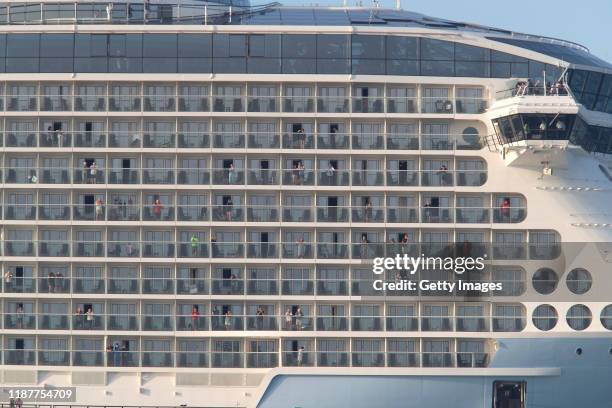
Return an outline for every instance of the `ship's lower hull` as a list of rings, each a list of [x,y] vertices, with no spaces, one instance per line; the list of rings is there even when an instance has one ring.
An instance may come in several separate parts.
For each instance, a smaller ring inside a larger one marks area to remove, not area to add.
[[[368,375],[278,375],[271,381],[257,408],[284,408],[288,407],[315,408],[370,408],[374,407],[395,408],[544,408],[609,407],[612,381],[612,338],[569,338],[559,339],[500,339],[498,350],[489,368],[483,369],[458,368],[454,369],[414,369],[412,373],[398,374],[370,368]],[[512,387],[521,387],[517,392],[512,392]]]

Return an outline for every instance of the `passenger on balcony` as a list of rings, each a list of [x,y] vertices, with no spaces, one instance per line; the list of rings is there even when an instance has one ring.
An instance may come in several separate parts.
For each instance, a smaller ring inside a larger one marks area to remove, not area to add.
[[[502,221],[502,222],[506,222],[510,221],[510,209],[511,207],[509,198],[505,198],[502,203],[500,207],[500,213]]]
[[[298,181],[300,185],[305,181],[305,167],[303,163],[303,162],[300,161],[298,164]]]
[[[295,164],[294,165],[292,171],[292,180],[294,185],[298,185],[301,184],[301,181],[299,177],[299,164],[297,163]]]
[[[60,292],[62,291],[63,283],[63,276],[61,272],[58,272],[55,276],[55,291],[59,293]]]
[[[89,183],[94,184],[98,183],[97,182],[97,175],[98,167],[96,162],[95,161],[90,165],[89,170]]]
[[[191,245],[191,250],[192,256],[196,256],[198,253],[199,242],[199,238],[197,234],[194,233],[191,237],[190,239]]]
[[[95,208],[96,220],[103,220],[104,216],[103,209],[103,202],[101,198],[98,198],[95,203]]]
[[[13,277],[13,273],[9,270],[7,270],[4,274],[4,281],[6,285],[10,285],[12,282]]]
[[[86,312],[86,316],[87,328],[89,329],[93,329],[94,327],[94,317],[92,308],[90,306]]]
[[[224,316],[224,324],[225,330],[231,330],[232,326],[232,314],[231,310],[227,310],[227,311]]]
[[[17,306],[16,310],[17,318],[17,327],[18,329],[22,329],[23,328],[24,316],[25,315],[24,311],[23,304],[19,303]]]
[[[262,330],[263,329],[264,317],[265,313],[263,308],[260,306],[258,306],[256,312],[256,325],[258,330]]]
[[[406,233],[404,233],[401,242],[401,250],[402,254],[407,254],[408,252],[409,241],[408,234]]]
[[[153,212],[156,219],[161,219],[161,215],[163,207],[163,206],[160,200],[158,199],[157,198],[154,202]]]
[[[303,236],[298,239],[296,244],[297,248],[297,258],[302,259],[304,258],[305,254],[305,249],[304,240]]]
[[[55,138],[57,141],[57,145],[60,149],[62,147],[63,143],[63,135],[62,131],[58,129],[58,130],[55,131]]]
[[[30,173],[28,177],[28,181],[31,183],[37,183],[38,177],[37,179],[36,171],[34,170],[30,170]]]
[[[293,316],[290,308],[287,308],[284,315],[285,329],[286,330],[291,330],[293,318]]]
[[[89,167],[87,163],[88,162],[84,160],[82,164],[81,179],[82,179],[81,182],[84,183],[88,180],[89,171]]]
[[[303,362],[304,354],[305,349],[304,346],[300,346],[297,352],[297,358],[296,358],[298,367],[299,366],[302,366]]]
[[[301,331],[306,325],[304,324],[303,317],[304,316],[302,310],[300,306],[298,306],[294,315],[295,319],[296,331]]]
[[[304,149],[305,147],[306,136],[304,128],[301,128],[297,131],[296,136],[297,141],[300,149]]]
[[[199,307],[196,305],[194,305],[191,312],[191,322],[192,330],[198,330],[200,313],[199,311]]]
[[[366,234],[362,234],[361,238],[360,247],[360,256],[362,259],[366,259],[368,255],[368,247],[369,241]]]
[[[371,201],[370,198],[367,198],[365,205],[363,208],[363,213],[364,211],[363,217],[365,221],[365,222],[369,222],[372,218],[373,214],[373,206]]]
[[[232,185],[235,184],[236,184],[237,179],[236,170],[232,162],[229,166],[228,171],[228,184]]]
[[[131,257],[133,254],[133,247],[131,242],[128,242],[126,246],[126,253],[128,257]]]
[[[233,202],[231,198],[232,197],[228,197],[224,205],[224,210],[226,221],[230,221],[232,220]]]
[[[448,169],[446,165],[442,164],[439,169],[437,173],[440,181],[441,186],[447,186],[453,184],[449,182],[449,176]]]
[[[53,272],[49,272],[47,277],[47,281],[48,289],[49,293],[52,293],[54,291],[55,287],[55,275]]]

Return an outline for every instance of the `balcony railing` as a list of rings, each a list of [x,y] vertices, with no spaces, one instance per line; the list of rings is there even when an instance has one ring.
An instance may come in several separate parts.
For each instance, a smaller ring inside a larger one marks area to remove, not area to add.
[[[309,133],[297,132],[282,133],[276,132],[219,132],[211,131],[201,132],[149,131],[145,130],[123,131],[71,131],[59,130],[53,131],[5,131],[0,138],[1,145],[14,148],[65,148],[158,149],[180,148],[185,149],[209,149],[211,145],[215,148],[236,149],[252,148],[257,149],[315,149],[346,150],[441,150],[449,151],[456,150],[477,150],[483,147],[480,138],[477,134],[472,135],[454,134],[407,134],[391,132],[387,133],[356,133],[322,132]]]
[[[227,222],[246,222],[250,223],[279,222],[282,215],[282,222],[307,223],[315,222],[324,223],[416,223],[500,224],[523,222],[526,216],[526,208],[514,207],[504,209],[485,207],[445,207],[426,204],[421,208],[414,206],[383,206],[379,205],[333,206],[288,206],[231,204],[203,205],[139,204],[99,203],[95,204],[58,205],[49,204],[35,205],[25,204],[15,205],[9,204],[5,205],[3,219],[8,220],[70,220],[102,222],[107,221],[135,221],[158,222],[170,221]],[[74,239],[73,251],[88,256],[101,256],[95,242],[83,242],[78,239]],[[55,246],[47,246],[46,251],[52,251]]]

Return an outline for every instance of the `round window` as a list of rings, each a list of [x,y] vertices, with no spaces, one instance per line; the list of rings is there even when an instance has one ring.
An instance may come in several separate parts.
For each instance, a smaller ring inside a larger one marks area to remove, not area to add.
[[[543,268],[536,271],[532,279],[532,284],[535,290],[540,294],[547,295],[555,291],[558,283],[558,277],[554,270],[547,268]]]
[[[580,295],[584,294],[589,291],[592,285],[592,278],[590,273],[585,269],[581,268],[577,268],[570,271],[566,279],[566,283],[568,288],[572,293]]]
[[[545,303],[544,305],[539,305],[534,311],[532,317],[533,324],[540,330],[544,331],[548,331],[555,327],[558,320],[558,316],[556,311],[554,307]]]
[[[477,129],[473,127],[469,127],[465,129],[464,129],[462,133],[463,139],[466,144],[466,145],[475,147],[479,145],[480,141],[479,133]]]
[[[612,330],[612,305],[607,305],[602,311],[600,317],[601,323],[606,329],[611,330]]]
[[[584,305],[573,305],[568,311],[566,318],[568,324],[572,329],[580,331],[586,329],[590,325],[592,316],[589,308]]]

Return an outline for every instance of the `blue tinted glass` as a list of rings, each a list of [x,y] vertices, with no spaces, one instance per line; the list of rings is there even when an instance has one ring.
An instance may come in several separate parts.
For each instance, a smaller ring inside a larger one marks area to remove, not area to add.
[[[428,76],[454,76],[454,65],[452,61],[444,62],[446,61],[427,61],[423,60],[421,63],[421,75]]]
[[[603,78],[603,74],[596,72],[589,72],[589,75],[587,81],[585,85],[584,92],[594,93],[598,92]]]
[[[283,58],[316,58],[316,35],[282,35],[282,54]]]
[[[212,35],[208,34],[196,34],[178,33],[178,57],[195,58],[210,58],[212,55]]]
[[[387,60],[387,75],[402,75],[413,76],[420,75],[419,65],[419,61],[403,60]]]
[[[347,59],[317,59],[317,73],[322,74],[346,74],[350,73],[350,61]]]
[[[351,39],[352,58],[373,59],[384,59],[386,54],[385,51],[385,37],[376,35],[353,35]]]
[[[393,36],[389,36],[387,39],[387,59],[409,59],[414,60],[418,59],[418,38],[414,37]]]
[[[346,35],[317,35],[317,58],[349,58],[349,41],[350,37]]]
[[[73,43],[74,39],[74,34],[66,34],[47,33],[41,34],[40,43],[41,57],[52,57],[50,58],[68,57],[72,58],[74,47]]]
[[[158,34],[146,33],[143,37],[143,57],[176,57],[177,53],[177,38],[176,34]]]
[[[572,91],[577,94],[581,93],[584,87],[587,77],[587,72],[582,70],[573,70],[570,76],[569,85]]]
[[[455,75],[459,77],[488,77],[488,68],[489,64],[484,62],[477,62],[455,61]]]
[[[496,78],[510,78],[511,76],[511,64],[509,63],[503,63],[497,62],[495,63],[491,63],[491,77]]]
[[[374,60],[376,59],[352,59],[352,74],[377,75],[385,75],[385,59]]]
[[[305,59],[282,59],[282,72],[286,74],[316,74],[316,59]]]
[[[177,71],[181,73],[212,73],[212,58],[178,58],[178,64]]]
[[[439,60],[443,61],[448,60],[454,60],[454,43],[440,40],[429,39],[427,38],[422,38],[420,46],[421,46],[421,58],[425,60]]]
[[[484,48],[477,47],[459,43],[455,43],[455,59],[459,61],[489,61],[489,50]]]
[[[72,57],[68,58],[40,58],[40,72],[51,73],[69,73],[73,72],[73,58]]]
[[[14,57],[37,57],[39,53],[39,34],[7,34],[7,52],[6,54],[7,58]]]

